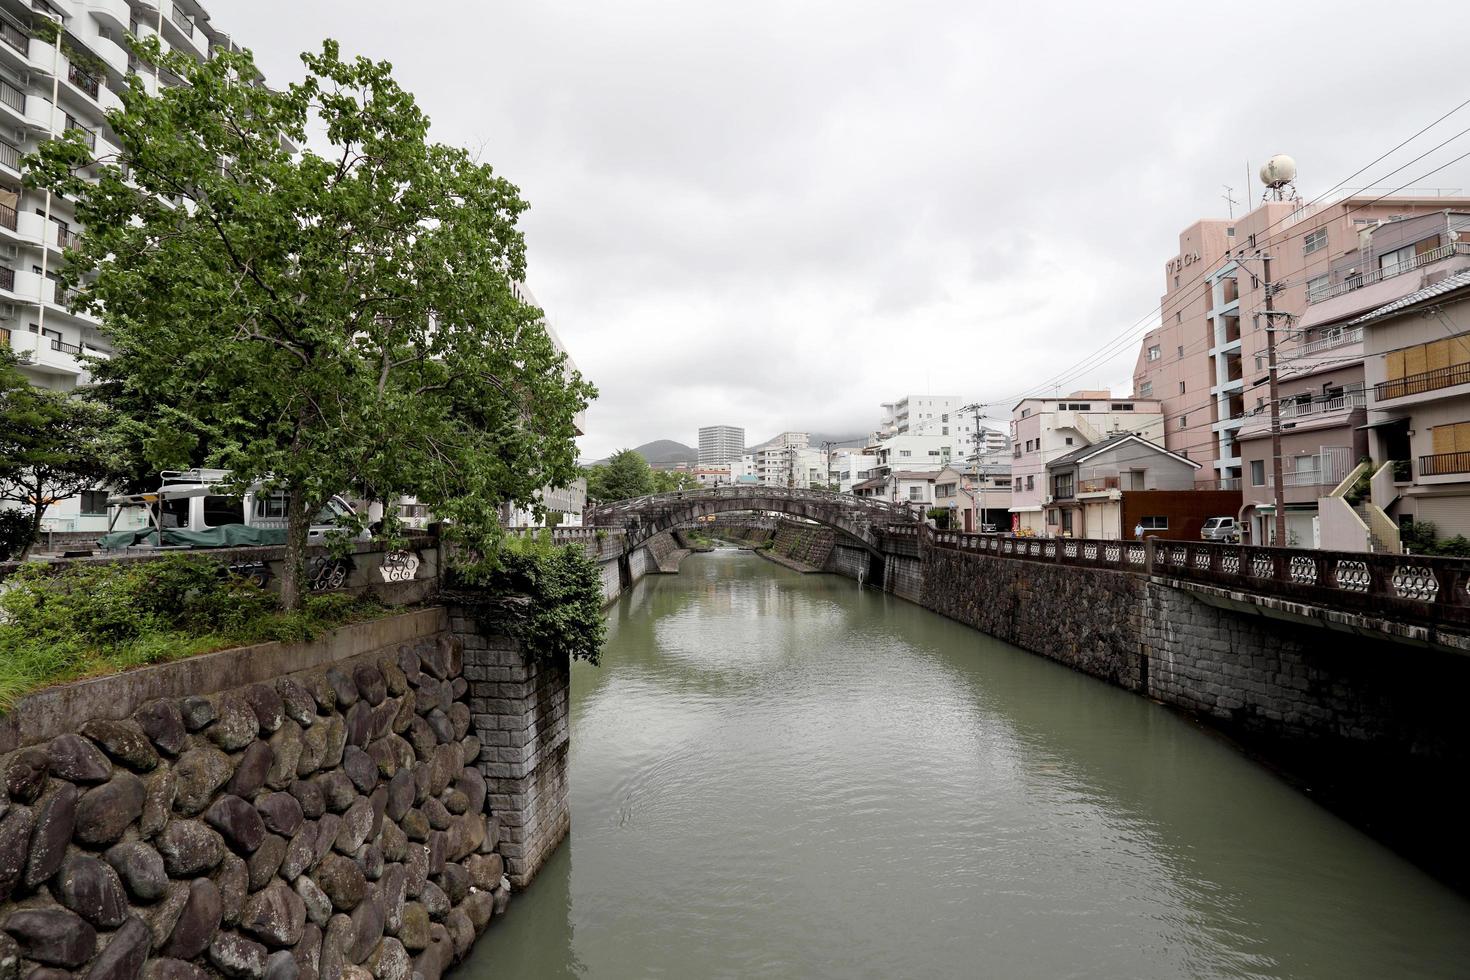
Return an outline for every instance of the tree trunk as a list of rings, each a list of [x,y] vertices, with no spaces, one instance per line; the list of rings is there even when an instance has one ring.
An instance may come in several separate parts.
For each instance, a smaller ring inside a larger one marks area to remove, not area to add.
[[[300,608],[302,591],[306,576],[305,561],[310,523],[310,514],[302,490],[293,487],[289,492],[287,518],[287,531],[285,560],[281,583],[281,602],[284,610],[293,611]]]
[[[41,487],[37,486],[32,496],[33,506],[29,539],[22,549],[18,557],[23,561],[27,560],[38,543],[41,525],[47,505],[43,502],[39,492]]]

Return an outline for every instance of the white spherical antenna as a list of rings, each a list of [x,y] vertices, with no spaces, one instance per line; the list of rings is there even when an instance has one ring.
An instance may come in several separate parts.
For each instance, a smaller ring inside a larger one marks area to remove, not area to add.
[[[1277,189],[1285,186],[1294,181],[1297,175],[1297,167],[1292,157],[1284,154],[1277,154],[1270,158],[1260,170],[1260,179],[1268,188]]]

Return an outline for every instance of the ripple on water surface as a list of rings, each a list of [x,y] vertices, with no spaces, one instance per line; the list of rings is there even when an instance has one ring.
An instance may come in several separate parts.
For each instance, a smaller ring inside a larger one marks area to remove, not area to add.
[[[602,668],[576,667],[572,691],[571,838],[479,947],[464,972],[506,977],[1449,977],[1470,975],[1470,905],[1218,741],[1162,708],[841,578],[797,575],[749,554],[691,556],[680,575],[647,578],[615,606]]]

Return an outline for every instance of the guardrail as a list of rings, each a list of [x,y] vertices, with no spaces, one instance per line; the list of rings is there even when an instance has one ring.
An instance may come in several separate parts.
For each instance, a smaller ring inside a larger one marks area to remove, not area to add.
[[[1470,560],[1408,555],[1275,548],[1150,538],[1144,541],[1112,541],[1085,539],[1040,539],[924,529],[933,547],[954,551],[1111,570],[1200,582],[1234,590],[1256,592],[1377,615],[1395,615],[1470,626]]]
[[[1418,394],[1463,384],[1470,383],[1470,363],[1462,363],[1375,384],[1375,396],[1378,401],[1388,400],[1414,394]]]

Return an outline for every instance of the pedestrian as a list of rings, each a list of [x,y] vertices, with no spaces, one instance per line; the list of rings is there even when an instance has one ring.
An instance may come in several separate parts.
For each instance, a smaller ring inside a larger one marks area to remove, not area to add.
[[[1134,531],[1135,539],[1142,540],[1144,536],[1144,528],[1140,520],[1136,525]]]

